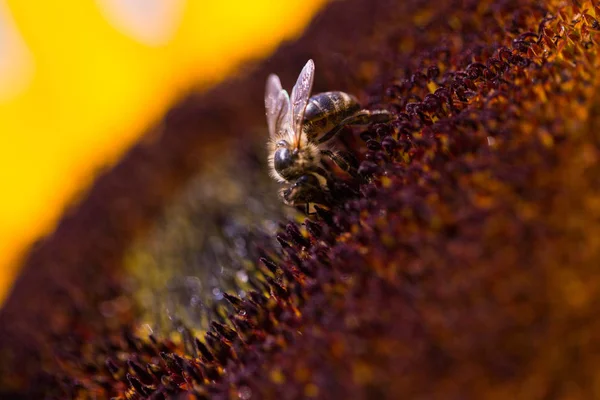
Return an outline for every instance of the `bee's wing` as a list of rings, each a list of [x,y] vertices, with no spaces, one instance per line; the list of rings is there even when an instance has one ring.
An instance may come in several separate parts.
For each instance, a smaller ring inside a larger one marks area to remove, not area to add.
[[[279,79],[277,75],[271,74],[267,80],[265,94],[265,105],[266,115],[270,137],[273,138],[285,131],[289,125],[291,112],[290,107],[290,100],[287,91],[283,90]]]
[[[292,91],[291,97],[292,119],[292,126],[294,134],[294,141],[296,146],[299,146],[302,130],[302,125],[304,114],[310,95],[313,86],[315,65],[312,59],[310,59],[303,68]]]

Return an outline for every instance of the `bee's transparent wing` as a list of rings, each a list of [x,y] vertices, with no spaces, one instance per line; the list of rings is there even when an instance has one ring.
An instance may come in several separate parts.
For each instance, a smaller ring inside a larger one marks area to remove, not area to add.
[[[272,74],[268,77],[265,92],[265,105],[266,115],[270,137],[274,138],[286,130],[290,122],[290,100],[287,91],[283,90],[279,79],[277,75]]]
[[[303,68],[292,91],[291,97],[292,119],[292,126],[294,134],[296,147],[300,142],[301,133],[304,114],[310,95],[313,86],[315,65],[312,59],[310,59]]]

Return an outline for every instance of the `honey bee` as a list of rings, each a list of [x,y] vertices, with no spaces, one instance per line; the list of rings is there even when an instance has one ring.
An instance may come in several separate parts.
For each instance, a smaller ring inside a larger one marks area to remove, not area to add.
[[[270,136],[268,143],[269,157],[268,161],[272,177],[279,182],[288,185],[280,191],[280,196],[285,204],[293,206],[304,206],[308,214],[311,205],[318,204],[328,206],[334,202],[329,186],[333,178],[330,169],[324,160],[328,159],[352,176],[357,176],[356,168],[350,160],[340,152],[328,148],[326,143],[333,138],[347,125],[363,125],[373,122],[388,122],[391,116],[387,110],[368,110],[362,109],[356,97],[340,91],[324,92],[310,97],[313,84],[315,67],[313,60],[309,60],[303,68],[291,92],[291,99],[286,90],[282,89],[279,77],[273,73],[267,78],[265,100],[266,117]]]

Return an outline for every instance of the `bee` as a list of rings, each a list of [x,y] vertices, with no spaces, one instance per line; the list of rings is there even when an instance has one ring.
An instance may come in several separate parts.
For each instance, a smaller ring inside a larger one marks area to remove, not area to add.
[[[324,160],[328,159],[352,176],[357,176],[357,169],[350,160],[340,152],[330,149],[326,143],[333,139],[346,125],[363,125],[373,122],[388,122],[391,116],[387,110],[368,110],[362,109],[357,99],[352,95],[339,91],[323,92],[310,97],[314,79],[315,66],[313,60],[309,60],[300,73],[291,93],[291,99],[286,90],[282,89],[279,77],[273,73],[267,78],[265,94],[265,105],[269,136],[268,146],[269,154],[268,160],[271,176],[279,182],[288,185],[280,190],[280,196],[285,204],[292,206],[304,206],[307,214],[311,204],[330,205],[335,201],[329,188],[333,177],[330,169]]]

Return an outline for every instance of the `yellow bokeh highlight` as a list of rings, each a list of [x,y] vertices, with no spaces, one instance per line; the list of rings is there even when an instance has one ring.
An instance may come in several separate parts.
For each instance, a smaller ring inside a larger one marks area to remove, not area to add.
[[[301,0],[207,1],[187,0],[177,26],[169,40],[159,45],[146,44],[112,25],[100,8],[101,2],[88,0],[6,0],[8,10],[31,58],[33,75],[27,87],[6,100],[0,95],[0,185],[0,303],[16,273],[16,267],[28,244],[41,235],[50,231],[66,206],[76,193],[89,185],[99,167],[115,161],[185,91],[194,85],[215,83],[233,71],[244,60],[267,56],[284,39],[298,36],[325,0]]]

